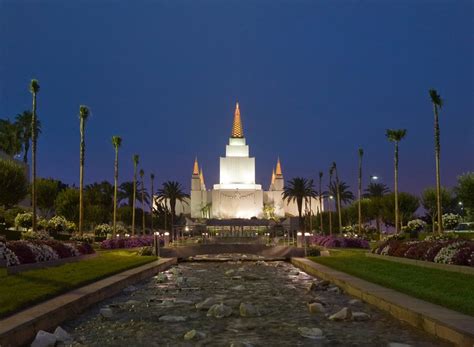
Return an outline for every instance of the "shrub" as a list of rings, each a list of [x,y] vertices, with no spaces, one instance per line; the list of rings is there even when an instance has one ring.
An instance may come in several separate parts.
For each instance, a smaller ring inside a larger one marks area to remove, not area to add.
[[[96,236],[105,237],[108,235],[106,234],[111,234],[113,231],[113,227],[108,224],[100,224],[95,227],[95,234]]]
[[[92,244],[94,242],[95,236],[93,233],[83,233],[82,235],[77,233],[78,234],[73,234],[70,239],[71,241],[75,241],[88,243]]]
[[[420,219],[415,219],[408,222],[406,228],[407,231],[420,231],[424,229],[427,223]]]
[[[125,238],[114,238],[105,240],[101,242],[101,248],[104,249],[132,248],[148,246],[153,246],[154,242],[154,236],[148,235],[140,236]],[[160,245],[164,245],[163,240],[160,239]]]
[[[32,216],[32,212],[25,212],[23,213],[19,213],[15,218],[15,227],[18,228],[20,227],[29,229],[30,228],[32,227],[32,221],[33,217]]]
[[[312,236],[308,239],[310,244],[317,245],[329,248],[369,248],[369,244],[368,241],[360,238],[356,238],[338,237],[330,235],[331,236],[316,235],[318,236]]]
[[[442,220],[443,228],[447,230],[449,230],[453,229],[462,221],[462,217],[457,214],[449,213],[442,215]]]
[[[54,232],[61,232],[66,231],[68,223],[68,222],[65,217],[57,215],[57,216],[52,217],[48,222],[48,230]]]
[[[154,248],[150,246],[144,246],[146,247],[142,247],[138,250],[137,254],[141,256],[150,256],[154,255]]]
[[[24,240],[49,240],[53,238],[45,231],[40,231],[34,232],[30,230],[21,233],[21,239]]]
[[[25,198],[28,192],[28,183],[25,168],[20,164],[12,160],[0,159],[0,206],[6,206],[6,207],[15,205],[24,198]]]

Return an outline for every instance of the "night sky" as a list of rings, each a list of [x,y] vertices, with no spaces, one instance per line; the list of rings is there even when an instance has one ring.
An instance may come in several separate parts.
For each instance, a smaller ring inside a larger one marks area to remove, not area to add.
[[[443,185],[454,186],[457,175],[474,169],[474,2],[470,0],[344,1],[112,1],[106,0],[70,1],[0,0],[0,118],[12,117],[31,106],[30,79],[37,78],[42,86],[38,98],[38,114],[43,126],[39,142],[38,175],[77,184],[79,177],[79,104],[89,105],[92,115],[86,128],[86,183],[102,180],[113,181],[114,150],[111,141],[112,134],[122,136],[120,181],[132,180],[132,154],[139,153],[147,178],[152,170],[159,181],[178,180],[189,190],[194,156],[198,156],[209,188],[218,181],[219,157],[224,155],[230,133],[235,102],[239,100],[245,133],[252,157],[256,157],[257,182],[267,189],[273,166],[280,155],[285,179],[300,176],[315,178],[321,169],[326,175],[332,160],[337,162],[341,176],[355,192],[357,173],[357,148],[364,147],[365,186],[369,175],[376,174],[391,187],[393,179],[393,145],[385,139],[385,128],[408,128],[408,136],[400,145],[400,190],[418,193],[425,187],[434,185],[433,116],[428,90],[435,87],[445,100],[445,106],[441,111],[441,172]]]

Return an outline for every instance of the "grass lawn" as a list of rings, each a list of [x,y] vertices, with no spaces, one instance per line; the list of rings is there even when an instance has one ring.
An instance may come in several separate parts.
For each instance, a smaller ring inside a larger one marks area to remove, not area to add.
[[[465,274],[421,267],[370,258],[364,256],[365,250],[330,250],[330,257],[309,257],[313,261],[369,281],[398,291],[466,314],[474,316],[474,276]]]
[[[65,264],[60,266],[28,271],[13,275],[6,275],[6,269],[0,269],[0,318],[26,307],[70,290],[122,271],[154,261],[157,257],[147,256],[138,256],[135,252],[127,250],[115,250],[113,251],[100,251],[98,256],[94,258],[77,262]]]

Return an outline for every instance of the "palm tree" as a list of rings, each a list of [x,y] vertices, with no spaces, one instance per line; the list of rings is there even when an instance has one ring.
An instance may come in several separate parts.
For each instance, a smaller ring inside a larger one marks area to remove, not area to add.
[[[158,198],[160,202],[164,202],[165,204],[169,203],[170,208],[171,212],[171,227],[172,235],[173,239],[176,239],[174,232],[174,223],[176,216],[176,205],[177,201],[188,204],[187,198],[190,198],[188,194],[184,193],[182,187],[180,183],[175,181],[167,181],[162,184],[162,188],[158,190]]]
[[[329,192],[329,194],[327,195],[329,199],[328,201],[328,205],[329,223],[329,234],[332,235],[332,212],[330,208],[329,200],[333,199]],[[333,175],[333,171],[330,167],[329,174],[329,187],[331,187],[333,185],[332,180]]]
[[[429,94],[433,105],[434,115],[434,126],[435,148],[436,174],[436,184],[437,206],[438,232],[440,235],[442,232],[442,213],[441,194],[440,161],[440,138],[439,119],[438,115],[439,109],[441,109],[443,105],[443,100],[435,89],[430,89]]]
[[[21,133],[21,129],[17,123],[12,122],[8,119],[4,120],[0,118],[0,149],[10,156],[14,157],[21,152],[22,146]],[[29,127],[31,130],[31,121]]]
[[[142,233],[145,234],[145,198],[144,179],[144,174],[145,174],[143,169],[140,169],[139,173],[141,180],[141,187],[142,185],[141,194],[142,213]]]
[[[79,198],[79,224],[78,228],[79,234],[83,234],[84,210],[83,186],[84,182],[84,173],[85,151],[85,124],[90,114],[89,110],[87,106],[81,105],[79,109],[80,127],[80,165]]]
[[[150,206],[151,222],[150,224],[152,235],[154,231],[153,220],[153,213],[154,195],[154,181],[155,177],[153,173],[151,173],[150,176],[151,182],[150,201]]]
[[[114,173],[114,200],[113,221],[113,235],[116,235],[116,222],[117,212],[118,192],[118,176],[119,164],[118,160],[119,158],[118,156],[120,145],[121,147],[122,139],[120,136],[113,136],[112,139],[112,143],[114,147],[115,151]]]
[[[16,118],[16,123],[18,127],[19,131],[19,139],[23,148],[23,160],[25,164],[28,162],[28,152],[30,147],[30,143],[32,136],[32,113],[28,110],[21,113],[22,114],[17,114]],[[41,125],[38,119],[36,122],[36,133],[37,137],[41,130]]]
[[[288,185],[284,187],[283,195],[283,199],[287,201],[288,204],[293,201],[296,201],[298,211],[299,219],[299,227],[301,228],[303,225],[303,221],[302,212],[303,202],[305,202],[309,199],[316,196],[316,192],[314,190],[314,184],[312,179],[309,180],[305,178],[297,177],[289,181],[288,180]]]
[[[364,152],[362,148],[358,148],[359,160],[358,181],[358,227],[359,235],[362,231],[362,211],[361,207],[362,189],[362,161]]]
[[[133,155],[134,170],[133,183],[133,190],[132,209],[132,234],[134,237],[135,233],[135,215],[136,195],[136,191],[137,171],[137,166],[139,162],[139,156],[140,155],[137,154]]]
[[[348,189],[350,188],[347,184],[347,183],[343,181],[339,181],[339,193],[341,204],[347,204],[353,201],[355,198],[354,194]],[[335,182],[331,182],[333,183],[328,187],[331,195],[336,196],[337,194],[338,188]]]
[[[386,129],[386,136],[390,142],[394,142],[395,146],[394,157],[394,186],[395,208],[395,223],[396,233],[399,233],[400,229],[399,220],[399,215],[398,192],[398,175],[399,153],[399,143],[406,135],[407,129]]]
[[[320,224],[320,231],[323,232],[323,221],[322,204],[322,194],[323,196],[322,189],[322,183],[323,173],[321,170],[319,173],[319,206]]]
[[[373,212],[370,213],[375,215],[376,225],[376,229],[380,234],[380,227],[382,215],[383,205],[382,197],[386,194],[390,192],[390,190],[385,184],[381,183],[375,183],[371,182],[365,190],[365,192],[363,195],[364,198],[368,198],[370,199]]]
[[[32,94],[32,116],[31,120],[32,144],[32,182],[31,189],[32,211],[32,228],[33,232],[36,232],[36,226],[37,222],[36,213],[36,167],[37,143],[37,116],[36,112],[37,106],[36,104],[37,94],[40,88],[39,83],[36,79],[32,79],[30,85],[30,91]]]
[[[331,169],[335,173],[336,183],[335,181],[336,187],[336,199],[338,215],[339,231],[340,233],[342,230],[342,217],[341,204],[340,185],[337,168],[335,161],[334,163],[333,161]]]

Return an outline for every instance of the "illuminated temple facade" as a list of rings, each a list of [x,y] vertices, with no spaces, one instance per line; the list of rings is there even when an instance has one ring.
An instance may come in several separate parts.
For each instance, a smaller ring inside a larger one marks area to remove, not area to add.
[[[244,135],[240,110],[237,102],[235,110],[231,135],[225,151],[225,156],[220,158],[220,168],[219,183],[214,185],[209,191],[206,187],[202,170],[199,166],[197,158],[195,159],[191,181],[191,187],[190,200],[178,207],[176,212],[189,215],[193,218],[203,218],[226,219],[239,218],[248,219],[254,217],[260,218],[294,216],[298,215],[297,207],[295,202],[286,203],[283,199],[284,179],[279,158],[272,172],[271,183],[267,191],[262,190],[262,186],[256,183],[255,176],[255,169],[256,165],[255,158],[250,156],[250,151]],[[320,208],[318,199],[313,198],[302,210],[308,212],[310,208],[313,214],[317,213]]]

